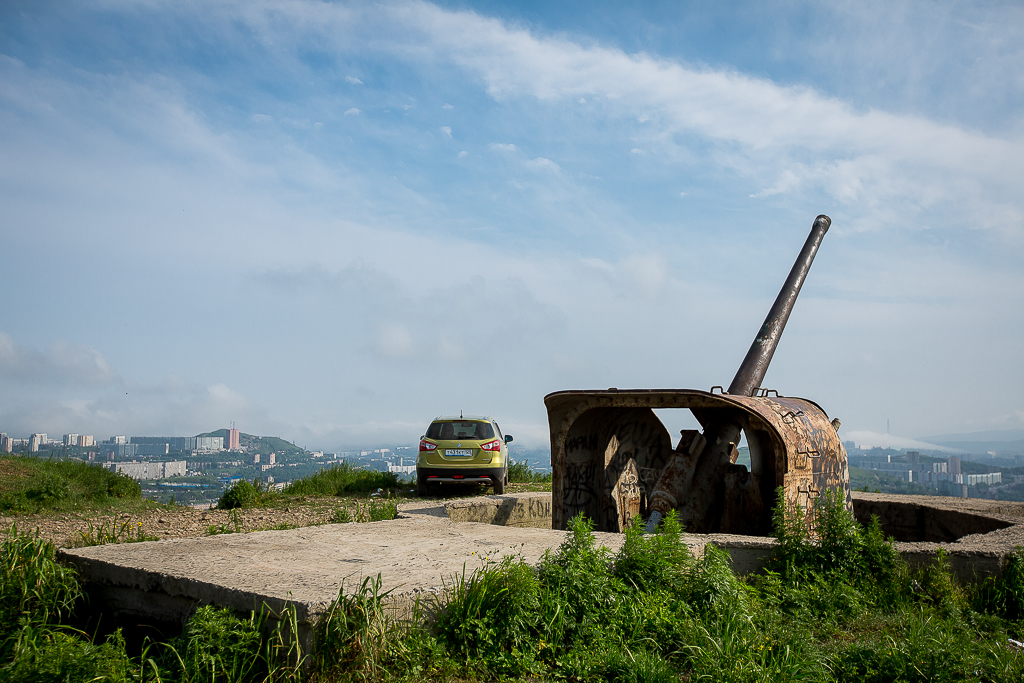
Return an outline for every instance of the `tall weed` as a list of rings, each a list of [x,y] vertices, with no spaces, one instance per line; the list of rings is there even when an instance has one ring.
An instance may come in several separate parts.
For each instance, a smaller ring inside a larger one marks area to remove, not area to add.
[[[493,668],[508,669],[509,655],[521,655],[534,649],[529,645],[535,641],[538,634],[536,618],[540,604],[540,583],[533,569],[520,557],[506,556],[499,562],[490,564],[473,572],[467,578],[465,570],[446,589],[446,600],[436,625],[438,636],[451,652],[467,660],[476,657],[491,661]],[[502,662],[500,666],[493,666],[499,658]]]
[[[70,616],[75,604],[83,595],[74,571],[57,563],[54,558],[55,545],[34,535],[19,533],[13,525],[5,535],[0,552],[0,633],[4,638],[25,624],[43,625],[57,622]]]
[[[978,584],[971,598],[973,607],[980,611],[997,615],[1005,619],[1017,621],[1024,619],[1024,548],[1018,547],[1006,559],[1006,563],[999,577],[986,578]]]
[[[773,533],[777,542],[767,566],[769,573],[778,575],[786,587],[798,587],[806,584],[812,588],[824,581],[830,584],[847,584],[876,604],[892,604],[899,600],[908,581],[909,571],[890,540],[885,539],[876,518],[866,531],[858,525],[838,492],[829,491],[815,500],[815,537],[808,531],[805,512],[798,506],[792,510],[787,507],[783,490],[779,488],[777,494],[773,517]],[[833,596],[844,600],[852,595],[843,596],[840,591]]]
[[[682,528],[674,509],[662,521],[656,534],[644,534],[642,521],[639,517],[625,531],[623,544],[614,560],[612,572],[615,577],[641,591],[665,590],[678,594],[685,589],[686,579],[694,564],[694,558],[682,538]]]
[[[555,553],[546,553],[538,568],[539,578],[543,587],[540,618],[548,642],[572,645],[600,630],[603,616],[609,611],[615,600],[615,581],[611,571],[611,558],[607,548],[596,546],[592,522],[580,513],[569,521],[566,538]]]
[[[401,644],[400,630],[397,623],[387,615],[383,602],[391,593],[381,590],[382,582],[379,573],[376,578],[366,577],[356,591],[346,596],[343,584],[338,596],[318,622],[316,632],[316,647],[312,658],[313,670],[325,679],[352,678],[364,680],[375,680],[384,676],[384,667],[393,657],[392,648]]]
[[[90,521],[87,526],[87,530],[78,532],[79,537],[74,545],[78,547],[85,547],[109,544],[142,542],[160,540],[157,536],[145,533],[141,522],[134,524],[127,522],[118,523],[115,518],[96,526]]]

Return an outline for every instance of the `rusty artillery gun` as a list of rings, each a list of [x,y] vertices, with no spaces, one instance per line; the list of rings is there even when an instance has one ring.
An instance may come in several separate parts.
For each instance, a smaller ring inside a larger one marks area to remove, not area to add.
[[[552,499],[552,528],[565,529],[568,520],[581,512],[594,522],[596,530],[622,532],[639,514],[651,532],[668,511],[675,509],[688,532],[766,535],[771,531],[771,513],[780,486],[789,508],[800,504],[813,528],[813,500],[826,490],[836,491],[852,512],[847,455],[838,435],[839,420],[830,420],[822,408],[808,399],[786,397],[760,386],[819,245],[832,222],[822,214],[817,219],[783,287],[727,391],[679,389],[675,390],[601,390],[553,392],[544,398],[549,420],[553,476]],[[653,411],[658,408],[689,408],[703,430],[683,430],[675,449],[666,428]],[[746,437],[752,467],[736,464],[741,433]]]

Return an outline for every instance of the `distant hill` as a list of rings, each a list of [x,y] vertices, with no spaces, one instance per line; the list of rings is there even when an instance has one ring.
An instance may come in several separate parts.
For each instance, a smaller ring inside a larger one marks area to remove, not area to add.
[[[967,433],[937,435],[928,437],[923,437],[919,440],[936,443],[953,441],[958,442],[1001,442],[1024,441],[1024,429],[1010,429],[1006,430],[991,430]]]
[[[921,438],[920,440],[974,454],[980,454],[995,452],[1001,456],[1019,454],[1024,456],[1024,429],[1011,429],[1009,430],[991,430],[968,433],[939,435]]]
[[[240,433],[239,437],[240,443],[249,453],[256,453],[267,454],[274,452],[279,454],[300,453],[305,450],[283,439],[276,437],[258,436],[245,433]],[[220,429],[197,435],[202,436],[222,437],[227,445],[229,429]]]

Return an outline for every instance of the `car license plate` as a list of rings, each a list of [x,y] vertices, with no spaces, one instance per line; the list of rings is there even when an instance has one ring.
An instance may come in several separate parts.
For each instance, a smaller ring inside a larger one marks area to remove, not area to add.
[[[446,449],[446,456],[472,456],[474,451],[470,449]]]

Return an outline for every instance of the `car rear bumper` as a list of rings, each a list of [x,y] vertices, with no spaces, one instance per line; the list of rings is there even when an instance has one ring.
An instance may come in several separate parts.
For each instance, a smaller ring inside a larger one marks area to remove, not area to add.
[[[426,478],[427,483],[489,483],[493,480],[500,480],[505,476],[505,467],[487,468],[453,468],[449,467],[443,468],[417,467],[417,475]]]

